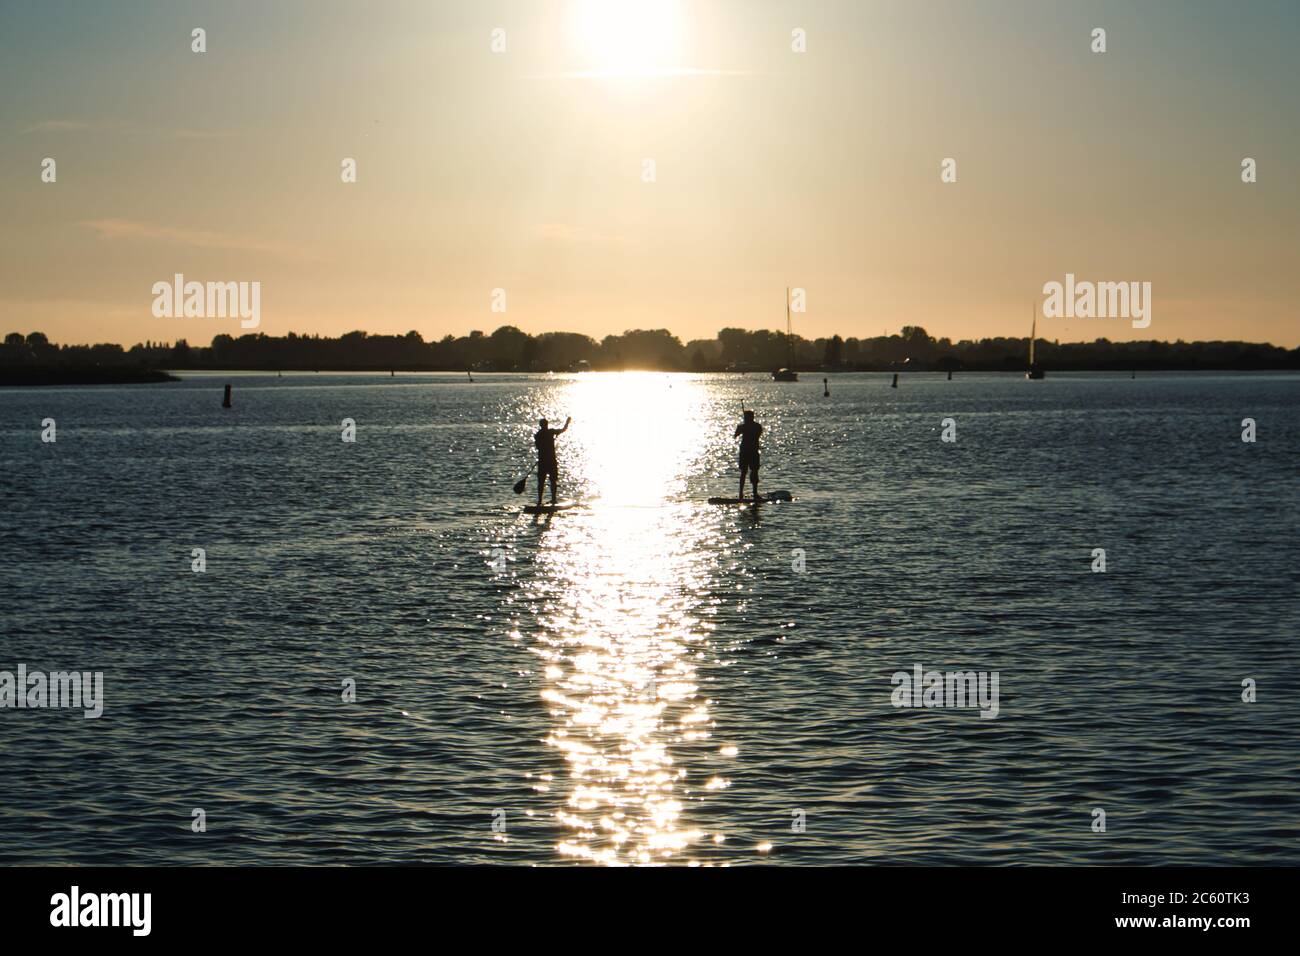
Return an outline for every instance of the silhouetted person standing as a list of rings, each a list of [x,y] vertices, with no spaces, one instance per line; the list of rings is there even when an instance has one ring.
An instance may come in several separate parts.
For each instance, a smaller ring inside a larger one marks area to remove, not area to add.
[[[558,474],[558,467],[555,437],[567,431],[572,417],[566,419],[564,429],[549,429],[547,419],[539,419],[539,429],[534,436],[538,457],[537,474],[538,478],[537,505],[541,506],[544,483],[549,477],[551,505],[556,504],[556,489]]]
[[[745,410],[743,414],[743,422],[737,426],[733,437],[740,437],[739,463],[740,469],[739,498],[744,501],[744,489],[746,474],[750,476],[754,499],[758,498],[758,486],[760,461],[759,440],[764,427],[755,420],[753,410]]]

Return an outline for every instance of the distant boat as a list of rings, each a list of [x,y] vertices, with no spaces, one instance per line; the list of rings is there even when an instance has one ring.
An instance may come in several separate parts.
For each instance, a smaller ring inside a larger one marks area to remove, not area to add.
[[[1028,363],[1028,369],[1025,375],[1026,379],[1033,380],[1042,380],[1045,376],[1044,370],[1035,363],[1035,348],[1037,308],[1036,300],[1033,307],[1033,319],[1031,323],[1031,333],[1029,342]]]
[[[798,382],[798,376],[795,370],[795,356],[789,303],[790,291],[788,286],[786,290],[787,338],[789,349],[789,365],[772,372],[772,380],[778,382]]]

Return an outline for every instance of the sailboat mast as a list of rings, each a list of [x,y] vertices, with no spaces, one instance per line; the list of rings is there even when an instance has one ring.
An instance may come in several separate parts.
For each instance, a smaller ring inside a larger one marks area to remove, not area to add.
[[[790,307],[790,288],[786,287],[787,334],[789,356],[789,367],[792,371],[795,368],[794,353]]]
[[[1029,345],[1029,364],[1032,368],[1034,364],[1036,328],[1037,306],[1036,301],[1031,304],[1032,315],[1031,328],[1031,333]]]

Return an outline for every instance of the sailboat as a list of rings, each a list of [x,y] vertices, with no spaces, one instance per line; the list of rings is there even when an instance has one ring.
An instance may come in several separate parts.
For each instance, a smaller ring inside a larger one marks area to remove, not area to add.
[[[786,291],[787,333],[787,340],[789,347],[789,365],[772,372],[772,381],[783,382],[798,382],[798,375],[794,368],[795,364],[795,357],[789,301],[790,297],[790,290],[787,286]]]
[[[1035,363],[1035,348],[1037,308],[1036,300],[1033,304],[1033,319],[1031,323],[1031,333],[1029,342],[1028,369],[1025,374],[1026,379],[1033,380],[1042,380],[1045,376],[1044,370]]]

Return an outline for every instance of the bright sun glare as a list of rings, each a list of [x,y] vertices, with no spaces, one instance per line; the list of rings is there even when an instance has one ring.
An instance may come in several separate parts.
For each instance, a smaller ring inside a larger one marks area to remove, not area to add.
[[[617,75],[644,75],[670,71],[677,67],[680,54],[682,18],[679,0],[576,0],[573,11],[574,36],[585,68],[602,74]]]

